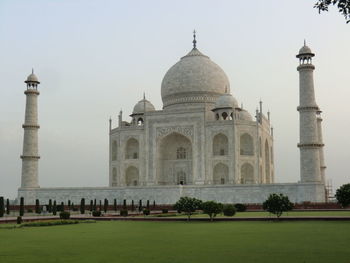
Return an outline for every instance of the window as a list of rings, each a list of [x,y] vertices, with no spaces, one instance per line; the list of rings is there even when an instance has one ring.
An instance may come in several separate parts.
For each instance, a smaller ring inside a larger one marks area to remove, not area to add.
[[[177,159],[186,159],[186,149],[182,147],[179,147],[177,150]]]

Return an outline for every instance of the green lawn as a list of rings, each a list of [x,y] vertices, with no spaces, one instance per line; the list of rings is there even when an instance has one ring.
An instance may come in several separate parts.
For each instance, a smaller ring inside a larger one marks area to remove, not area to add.
[[[262,222],[146,222],[112,221],[88,224],[42,227],[33,227],[14,229],[0,229],[0,263],[15,262],[116,262],[139,263],[147,262],[176,263],[215,262],[219,263],[226,262],[333,262],[350,262],[350,222]]]

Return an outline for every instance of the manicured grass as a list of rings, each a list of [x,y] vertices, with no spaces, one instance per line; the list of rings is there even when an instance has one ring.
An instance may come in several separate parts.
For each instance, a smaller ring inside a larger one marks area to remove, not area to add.
[[[0,263],[25,262],[117,262],[138,263],[143,262],[200,263],[213,262],[280,262],[349,262],[350,254],[349,244],[350,240],[350,222],[322,222],[318,221],[310,222],[166,222],[147,222],[114,221],[110,222],[98,222],[94,224],[86,224],[10,229],[0,229]]]

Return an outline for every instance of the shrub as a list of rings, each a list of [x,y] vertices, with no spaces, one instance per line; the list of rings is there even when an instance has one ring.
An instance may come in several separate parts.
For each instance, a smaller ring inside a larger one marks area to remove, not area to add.
[[[42,221],[30,222],[22,224],[21,227],[32,227],[49,226],[61,225],[72,224],[77,224],[81,222],[77,220],[51,220],[49,221]],[[92,223],[88,221],[84,221],[84,223],[88,223],[86,222]]]
[[[60,211],[59,217],[60,215],[60,219],[69,219],[70,217],[70,212],[66,211],[62,211],[61,213]]]
[[[168,213],[168,209],[162,209],[162,212],[163,214]]]
[[[150,210],[148,209],[144,209],[143,212],[144,215],[147,216],[150,214]]]
[[[289,200],[288,196],[284,196],[284,195],[280,193],[281,194],[272,193],[274,194],[270,194],[268,198],[263,204],[263,209],[266,210],[271,213],[275,214],[277,217],[278,218],[281,216],[284,211],[288,211],[292,210],[293,206],[293,205]]]
[[[28,208],[27,211],[29,213],[33,213],[33,210],[30,208]]]
[[[61,202],[61,204],[59,210],[59,211],[63,212],[64,210],[64,202]]]
[[[5,213],[4,209],[5,211],[4,204],[4,197],[1,196],[0,199],[0,217],[3,217],[4,215],[4,211]]]
[[[234,206],[235,205],[229,204],[227,204],[223,206],[223,214],[226,216],[234,216],[236,212],[236,210]]]
[[[92,212],[92,215],[95,217],[100,217],[101,215],[101,211],[96,211],[96,210]]]
[[[201,200],[195,198],[187,197],[182,197],[175,203],[174,208],[174,209],[178,211],[179,213],[184,212],[187,216],[188,217],[187,219],[189,222],[190,218],[190,217],[196,210],[201,208],[202,202]]]
[[[237,212],[242,212],[246,211],[246,207],[247,209],[246,205],[239,203],[235,204],[234,207],[235,207]]]
[[[213,218],[216,217],[217,214],[221,213],[223,209],[223,205],[220,203],[219,203],[212,201],[207,201],[202,203],[202,208],[204,213],[209,215],[210,219],[210,221],[213,221]]]
[[[72,210],[76,212],[77,211],[79,210],[78,207],[77,207],[73,205],[72,208]]]
[[[20,199],[20,216],[23,216],[24,214],[24,199],[22,196]]]
[[[18,216],[16,221],[18,225],[19,224],[22,224],[22,220],[23,221],[21,216]]]
[[[338,203],[342,205],[342,207],[346,207],[346,206],[350,205],[350,182],[349,184],[346,184],[342,185],[338,190],[337,188],[335,196],[336,198]]]
[[[120,215],[125,217],[128,216],[128,210],[124,209],[123,209],[121,210],[120,211]]]
[[[85,214],[85,200],[83,197],[81,200],[80,208],[80,212],[81,214]]]

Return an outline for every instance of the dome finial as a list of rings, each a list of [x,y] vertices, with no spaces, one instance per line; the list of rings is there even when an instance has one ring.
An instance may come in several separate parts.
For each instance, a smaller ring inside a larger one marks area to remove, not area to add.
[[[32,67],[32,74],[34,74],[34,69]]]
[[[194,29],[193,34],[193,48],[196,48],[196,42],[197,44],[196,37],[196,32]]]
[[[146,99],[145,94],[145,92],[143,92],[143,99],[145,100]]]
[[[304,38],[304,46],[306,46],[306,40]]]

